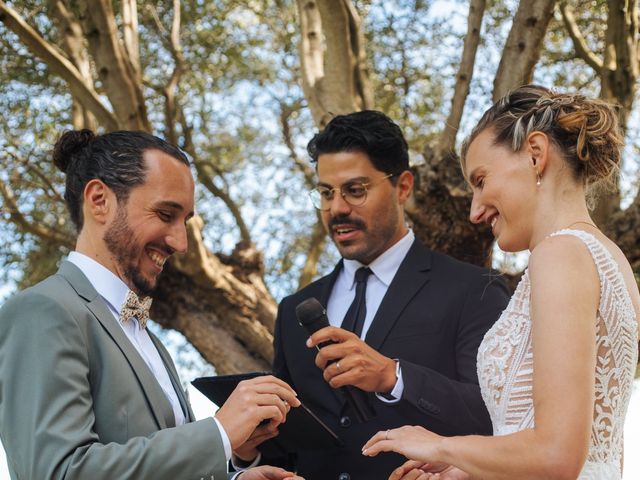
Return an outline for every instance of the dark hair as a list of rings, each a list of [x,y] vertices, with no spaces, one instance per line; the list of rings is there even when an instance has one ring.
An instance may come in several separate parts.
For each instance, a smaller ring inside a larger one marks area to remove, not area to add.
[[[189,161],[180,149],[153,135],[137,131],[117,131],[97,136],[90,130],[84,129],[77,131],[65,131],[55,144],[53,152],[53,161],[56,167],[66,174],[66,181],[64,197],[72,220],[79,232],[83,227],[82,204],[84,188],[91,179],[98,179],[105,183],[115,194],[118,202],[126,202],[131,188],[144,183],[146,170],[143,154],[146,150],[160,150],[189,166]]]
[[[308,144],[307,150],[313,162],[317,162],[319,156],[323,154],[345,152],[359,152],[367,154],[375,168],[388,174],[398,175],[409,168],[408,146],[399,126],[384,114],[378,111],[367,110],[349,114],[336,116],[329,122],[323,130],[315,135]]]
[[[465,158],[470,144],[481,132],[489,128],[494,132],[496,145],[506,145],[516,152],[520,150],[529,133],[536,131],[544,132],[560,150],[571,170],[575,179],[581,181],[588,187],[598,182],[613,183],[613,175],[619,168],[623,138],[619,125],[615,106],[602,100],[590,98],[578,94],[558,93],[538,85],[525,85],[514,90],[498,101],[486,111],[462,146],[461,161],[464,167]]]

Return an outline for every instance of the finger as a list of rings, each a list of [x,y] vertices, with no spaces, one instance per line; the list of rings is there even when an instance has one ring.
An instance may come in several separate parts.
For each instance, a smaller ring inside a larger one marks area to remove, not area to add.
[[[240,382],[236,390],[247,392],[271,393],[275,393],[294,407],[300,406],[300,402],[297,398],[297,393],[286,382],[271,375],[262,376]]]
[[[284,422],[285,419],[282,415],[282,413],[278,407],[271,405],[267,406],[258,406],[255,410],[255,418],[258,424],[259,423],[264,420],[270,420],[272,424],[276,426]]]
[[[258,446],[267,440],[275,437],[279,435],[279,432],[277,428],[273,428],[275,429],[267,430],[257,435],[252,435],[243,445],[248,447],[253,448]]]
[[[351,332],[337,327],[329,326],[318,330],[307,339],[306,346],[312,348],[322,343],[329,341],[340,343],[353,336],[356,336]]]
[[[270,394],[275,395],[288,404],[295,407],[299,406],[300,403],[294,391],[289,388],[283,388],[282,386],[272,383],[263,383],[252,386],[251,392],[247,392],[251,395],[260,394]]]
[[[342,359],[346,356],[351,353],[349,347],[349,343],[342,343],[338,344],[332,344],[321,348],[315,358],[315,363],[317,367],[323,370],[326,369],[329,364]]]
[[[367,449],[373,445],[374,444],[389,438],[389,434],[394,430],[388,430],[384,431],[380,431],[375,434],[367,441],[363,447],[363,450]]]

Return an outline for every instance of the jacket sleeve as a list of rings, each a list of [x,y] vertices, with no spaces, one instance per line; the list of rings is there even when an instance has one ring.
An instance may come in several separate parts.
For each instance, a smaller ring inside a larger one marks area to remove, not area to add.
[[[95,422],[90,369],[100,367],[91,364],[86,339],[70,308],[57,299],[37,292],[26,291],[7,303],[0,313],[0,430],[9,465],[15,477],[26,479],[132,479],[151,478],[172,480],[176,478],[200,480],[227,479],[226,460],[219,432],[212,418],[154,432],[148,436],[130,438],[124,443],[101,443],[93,427]]]
[[[492,434],[490,418],[480,392],[477,375],[477,354],[478,348],[486,332],[498,318],[508,303],[509,293],[505,283],[502,279],[493,276],[488,283],[485,275],[478,275],[469,283],[457,323],[455,351],[456,370],[457,378],[452,379],[432,369],[400,359],[404,386],[403,399],[429,417],[429,424],[438,426],[441,433],[449,435],[476,434]]]

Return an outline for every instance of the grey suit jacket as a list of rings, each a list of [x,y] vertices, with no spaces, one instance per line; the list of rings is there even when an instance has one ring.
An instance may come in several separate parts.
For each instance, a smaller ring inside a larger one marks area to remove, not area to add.
[[[57,274],[20,293],[7,302],[0,311],[0,431],[12,478],[24,480],[49,479],[167,479],[222,480],[227,478],[227,467],[222,440],[216,422],[211,418],[195,422],[169,354],[155,336],[151,336],[166,366],[189,423],[176,427],[171,405],[155,378],[119,325],[104,301],[77,267],[69,262],[63,262]]]

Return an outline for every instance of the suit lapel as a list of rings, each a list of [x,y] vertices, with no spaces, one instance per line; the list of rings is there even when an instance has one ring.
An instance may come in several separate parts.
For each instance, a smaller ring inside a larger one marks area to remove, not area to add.
[[[343,260],[341,259],[337,264],[332,272],[326,277],[323,285],[322,286],[321,294],[319,300],[322,305],[326,309],[328,304],[329,298],[340,271],[343,267]]]
[[[61,265],[58,273],[67,279],[78,295],[87,301],[87,307],[93,314],[126,358],[138,380],[147,399],[153,415],[160,429],[171,427],[175,426],[175,418],[169,402],[157,381],[148,367],[117,322],[109,308],[82,272],[71,262],[64,261]]]
[[[415,240],[402,262],[384,297],[368,331],[365,340],[372,348],[379,350],[385,339],[397,321],[405,307],[424,285],[430,280],[431,252]]]

